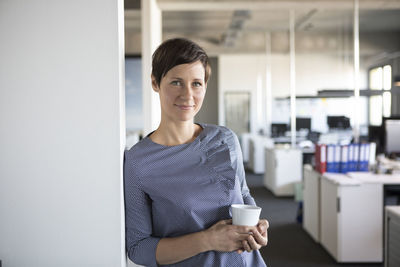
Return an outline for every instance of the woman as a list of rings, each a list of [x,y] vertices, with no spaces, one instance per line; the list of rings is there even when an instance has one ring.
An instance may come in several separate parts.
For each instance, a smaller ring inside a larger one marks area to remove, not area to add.
[[[258,225],[253,227],[232,225],[229,206],[233,204],[255,204],[246,184],[240,148],[236,134],[224,127],[194,123],[194,117],[200,109],[205,95],[207,83],[211,71],[206,53],[197,44],[185,39],[170,39],[160,45],[153,55],[151,82],[154,91],[159,94],[161,107],[161,121],[159,127],[125,153],[125,167],[126,243],[129,258],[136,263],[147,266],[167,265],[172,266],[266,266],[258,250],[267,244],[267,235],[268,221],[260,220]]]

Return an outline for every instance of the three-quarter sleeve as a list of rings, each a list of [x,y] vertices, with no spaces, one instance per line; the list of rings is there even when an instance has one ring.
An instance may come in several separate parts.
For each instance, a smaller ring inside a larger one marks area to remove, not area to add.
[[[135,176],[134,169],[134,163],[125,152],[124,171],[125,208],[126,228],[126,247],[129,259],[130,259],[137,264],[148,266],[158,266],[156,262],[156,249],[160,238],[154,237],[152,235],[152,214],[151,199],[143,190],[140,180]]]
[[[234,149],[235,153],[233,153],[237,159],[233,159],[235,162],[236,177],[239,179],[244,204],[252,205],[256,205],[255,201],[251,195],[248,187],[246,182],[245,173],[243,162],[242,150],[241,149],[239,141],[235,133],[232,132],[232,133],[234,140]]]

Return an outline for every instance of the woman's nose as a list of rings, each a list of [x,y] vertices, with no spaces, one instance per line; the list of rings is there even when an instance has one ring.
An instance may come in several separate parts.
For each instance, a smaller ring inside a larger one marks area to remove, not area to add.
[[[192,86],[186,85],[184,86],[183,87],[181,93],[181,97],[186,99],[190,99],[193,95],[193,91],[191,87]]]

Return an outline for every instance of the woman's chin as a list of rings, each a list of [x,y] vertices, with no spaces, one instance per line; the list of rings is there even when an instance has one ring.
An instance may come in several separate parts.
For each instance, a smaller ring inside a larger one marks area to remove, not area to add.
[[[192,111],[188,111],[190,112],[178,112],[180,113],[176,115],[177,120],[184,122],[182,121],[193,121],[194,117],[195,117],[196,113]]]

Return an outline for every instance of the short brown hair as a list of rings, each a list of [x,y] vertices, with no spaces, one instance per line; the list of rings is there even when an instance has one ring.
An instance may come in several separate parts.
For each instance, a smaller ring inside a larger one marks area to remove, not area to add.
[[[175,38],[164,41],[156,50],[153,54],[152,59],[152,74],[155,78],[157,85],[160,85],[162,79],[166,74],[169,70],[178,65],[183,64],[194,63],[192,62],[200,61],[204,67],[205,73],[205,82],[207,82],[211,74],[211,68],[209,64],[209,60],[207,55],[205,51],[197,44],[187,39],[181,38]]]

